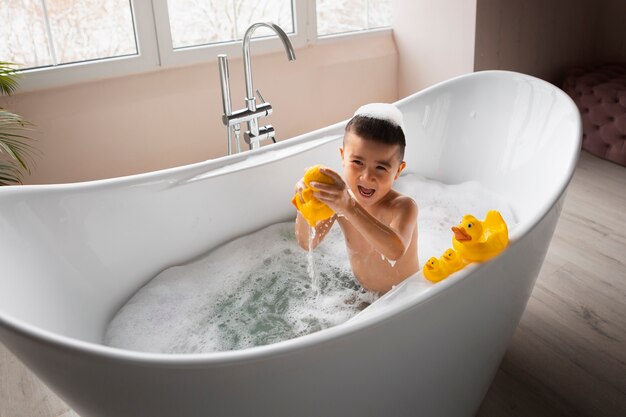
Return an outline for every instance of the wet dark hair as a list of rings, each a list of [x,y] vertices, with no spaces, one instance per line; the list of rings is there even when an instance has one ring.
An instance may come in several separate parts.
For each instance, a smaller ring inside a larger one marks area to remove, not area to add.
[[[399,159],[403,161],[406,143],[404,133],[401,127],[386,120],[364,116],[356,115],[346,124],[345,132],[351,132],[357,135],[363,139],[389,145],[399,145]]]

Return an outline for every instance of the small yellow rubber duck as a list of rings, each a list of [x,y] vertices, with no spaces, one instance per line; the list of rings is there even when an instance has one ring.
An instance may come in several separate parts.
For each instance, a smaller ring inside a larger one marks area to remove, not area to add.
[[[463,268],[467,264],[452,248],[448,248],[440,258],[432,257],[428,260],[424,266],[423,271],[425,278],[432,282],[438,282],[446,278],[451,274]]]
[[[301,192],[303,203],[297,194],[293,197],[292,201],[293,205],[297,208],[310,226],[313,227],[320,221],[330,218],[335,212],[324,203],[315,198],[313,194],[316,190],[310,186],[310,182],[316,182],[328,184],[333,184],[334,180],[320,172],[321,165],[317,165],[308,168],[304,175],[303,180],[307,187]]]
[[[458,271],[464,267],[467,263],[459,255],[454,249],[448,248],[441,257],[440,260],[444,265],[446,270],[447,270],[448,274],[451,274]]]
[[[426,263],[423,268],[423,273],[426,279],[432,282],[438,282],[449,276],[443,265],[436,257],[430,257]]]
[[[472,215],[465,215],[458,227],[451,227],[454,234],[452,239],[453,247],[462,258],[468,262],[483,262],[493,257],[505,249],[508,244],[508,230],[506,224],[499,212],[495,210],[492,210],[487,213],[485,220],[481,222]]]

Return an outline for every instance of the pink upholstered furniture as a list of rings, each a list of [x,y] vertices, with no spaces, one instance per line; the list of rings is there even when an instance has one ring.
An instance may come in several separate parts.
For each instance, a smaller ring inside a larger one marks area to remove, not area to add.
[[[583,137],[582,148],[595,155],[617,163],[626,166],[626,65],[611,64],[609,65],[572,68],[566,76],[563,89],[572,97],[581,112],[583,127]]]

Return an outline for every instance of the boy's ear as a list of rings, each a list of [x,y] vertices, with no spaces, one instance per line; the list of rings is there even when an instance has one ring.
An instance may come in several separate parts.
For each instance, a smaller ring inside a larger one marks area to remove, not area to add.
[[[342,162],[343,162],[344,158],[344,151],[343,147],[340,147],[339,149]]]
[[[404,161],[403,160],[398,168],[398,169],[394,178],[394,181],[398,178],[401,173],[405,168],[406,166],[406,162]]]

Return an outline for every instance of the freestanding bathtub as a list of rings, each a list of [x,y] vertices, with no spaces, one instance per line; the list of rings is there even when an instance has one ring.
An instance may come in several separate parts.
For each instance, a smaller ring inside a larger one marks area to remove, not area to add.
[[[275,344],[236,351],[184,355],[152,354],[115,349],[101,344],[106,324],[125,301],[159,271],[197,256],[222,243],[265,226],[295,217],[290,201],[293,185],[306,167],[319,162],[340,170],[338,153],[344,122],[251,152],[152,173],[86,183],[0,188],[0,266],[0,340],[82,417],[193,416],[473,416],[489,386],[529,298],[559,216],[567,186],[575,168],[581,140],[580,118],[575,105],[562,91],[543,81],[519,73],[492,71],[469,74],[439,84],[397,102],[405,117],[408,141],[406,159],[412,171],[449,184],[474,179],[509,200],[519,223],[510,232],[511,244],[504,253],[487,263],[473,265],[424,291],[412,291],[410,284],[401,284],[357,317],[339,326]]]

